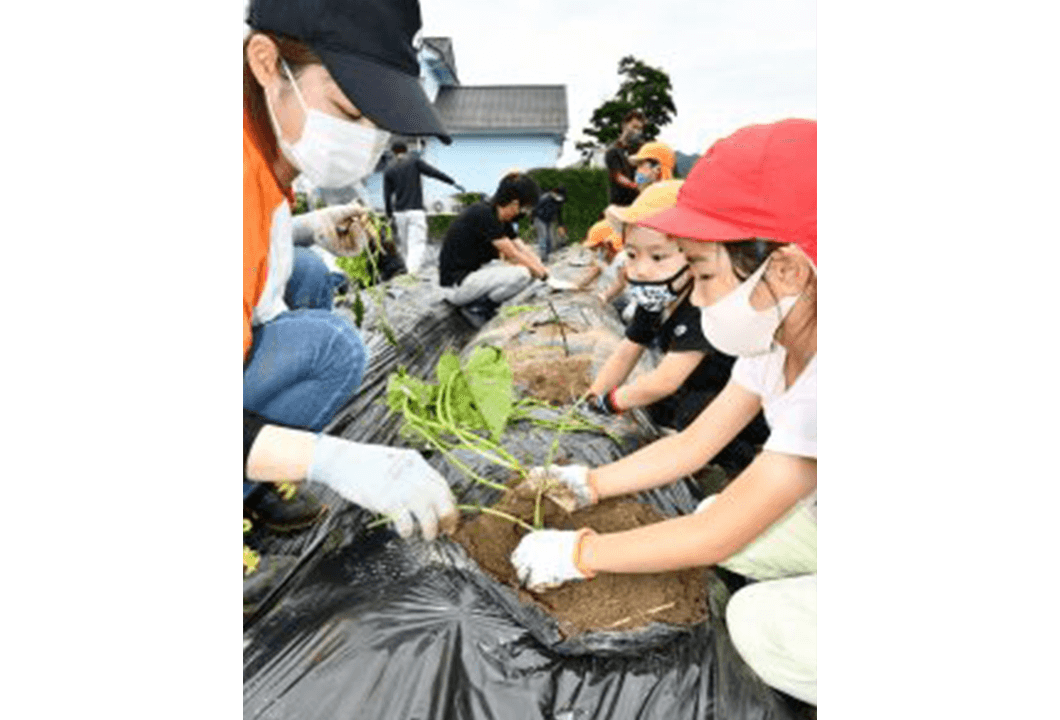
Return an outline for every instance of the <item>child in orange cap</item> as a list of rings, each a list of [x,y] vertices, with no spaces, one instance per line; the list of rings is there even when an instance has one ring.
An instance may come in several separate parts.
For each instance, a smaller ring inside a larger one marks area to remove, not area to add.
[[[666,144],[655,140],[644,144],[637,153],[629,158],[630,162],[636,169],[634,179],[641,191],[648,186],[655,182],[672,179],[676,163],[676,157],[672,148]]]
[[[576,289],[581,290],[586,290],[609,269],[614,270],[618,277],[616,284],[622,280],[622,266],[625,260],[625,256],[622,252],[622,241],[604,218],[592,225],[587,233],[583,246],[595,252],[591,265],[584,276],[576,282]],[[601,294],[601,298],[605,303],[610,301]]]

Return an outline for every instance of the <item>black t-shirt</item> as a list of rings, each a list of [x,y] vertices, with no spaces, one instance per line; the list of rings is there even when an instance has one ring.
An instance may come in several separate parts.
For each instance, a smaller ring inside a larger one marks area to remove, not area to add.
[[[605,164],[608,170],[609,188],[609,200],[612,205],[629,206],[638,197],[638,190],[619,185],[614,179],[614,174],[618,173],[633,181],[635,176],[635,169],[628,160],[626,149],[616,143],[609,147],[605,154]]]
[[[692,351],[704,352],[705,356],[682,385],[682,389],[705,390],[720,392],[728,382],[735,359],[716,350],[703,335],[699,309],[691,304],[687,296],[666,321],[658,326],[658,320],[642,308],[637,308],[632,321],[626,331],[626,337],[632,341],[645,346],[655,339],[662,353]]]
[[[445,286],[459,285],[465,277],[500,256],[492,241],[505,238],[517,238],[517,232],[512,223],[504,223],[499,220],[493,206],[485,202],[478,202],[465,209],[451,224],[444,239],[440,254],[440,285]]]
[[[699,310],[686,297],[667,320],[660,325],[659,317],[638,307],[626,332],[626,337],[632,341],[646,346],[655,341],[663,352],[699,351],[706,353],[704,357],[678,390],[671,395],[657,401],[647,408],[649,416],[657,425],[683,430],[696,419],[701,412],[728,383],[735,358],[721,353],[712,346],[703,334]],[[742,470],[754,458],[754,447],[763,444],[770,434],[761,411],[713,460],[734,474]]]

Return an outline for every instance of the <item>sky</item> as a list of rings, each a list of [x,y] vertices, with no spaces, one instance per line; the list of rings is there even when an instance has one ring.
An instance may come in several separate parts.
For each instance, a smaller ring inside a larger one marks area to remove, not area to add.
[[[561,84],[567,87],[569,129],[559,165],[565,166],[579,159],[574,147],[595,108],[616,93],[621,80],[617,71],[620,58],[630,54],[670,75],[677,116],[660,131],[659,139],[687,154],[700,154],[714,141],[748,124],[792,117],[816,118],[816,0],[481,0],[420,0],[424,36],[452,37],[459,81],[465,85],[516,84]]]
[[[531,0],[420,0],[424,35],[452,37],[459,80],[466,85],[505,84],[566,84],[570,127],[559,165],[567,165],[579,157],[574,147],[595,108],[614,95],[621,80],[617,71],[619,59],[629,54],[669,73],[677,116],[660,131],[659,139],[688,154],[700,154],[714,141],[747,124],[793,117],[816,118],[816,0]]]

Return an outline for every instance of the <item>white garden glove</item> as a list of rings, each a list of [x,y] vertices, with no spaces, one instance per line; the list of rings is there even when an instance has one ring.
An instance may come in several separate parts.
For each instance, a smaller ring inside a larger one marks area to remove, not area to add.
[[[550,465],[533,467],[526,478],[516,489],[519,494],[525,496],[538,493],[542,486],[546,487],[545,495],[570,512],[596,503],[597,495],[589,480],[589,468],[584,465]]]
[[[414,531],[413,517],[418,524],[425,539],[434,540],[440,526],[447,531],[454,529],[457,522],[457,513],[450,488],[444,479],[414,450],[358,443],[331,436],[320,435],[317,439],[307,479],[326,484],[346,499],[369,510],[383,514],[391,519],[402,538],[409,538]]]
[[[543,530],[530,533],[524,537],[511,555],[511,561],[521,583],[536,591],[558,586],[567,581],[588,579],[592,577],[578,569],[576,555],[583,537],[592,532],[589,528],[580,530]]]
[[[696,508],[693,512],[693,514],[697,514],[703,512],[716,500],[717,496],[716,494],[707,497],[698,504]]]
[[[368,238],[376,239],[376,233],[370,221],[370,211],[357,201],[343,205],[331,206],[314,211],[294,216],[292,220],[295,240],[309,236],[314,243],[339,256],[355,256],[367,247]]]

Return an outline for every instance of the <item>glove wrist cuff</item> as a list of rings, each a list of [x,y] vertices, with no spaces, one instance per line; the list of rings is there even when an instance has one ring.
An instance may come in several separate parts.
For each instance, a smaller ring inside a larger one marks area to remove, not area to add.
[[[596,573],[584,565],[584,562],[586,558],[583,552],[583,547],[586,539],[591,535],[595,536],[597,533],[590,528],[584,528],[578,532],[573,547],[573,556],[572,560],[574,568],[587,579],[595,577]]]
[[[591,470],[587,470],[585,477],[585,486],[588,492],[590,504],[596,504],[599,500],[599,493],[594,482]]]

